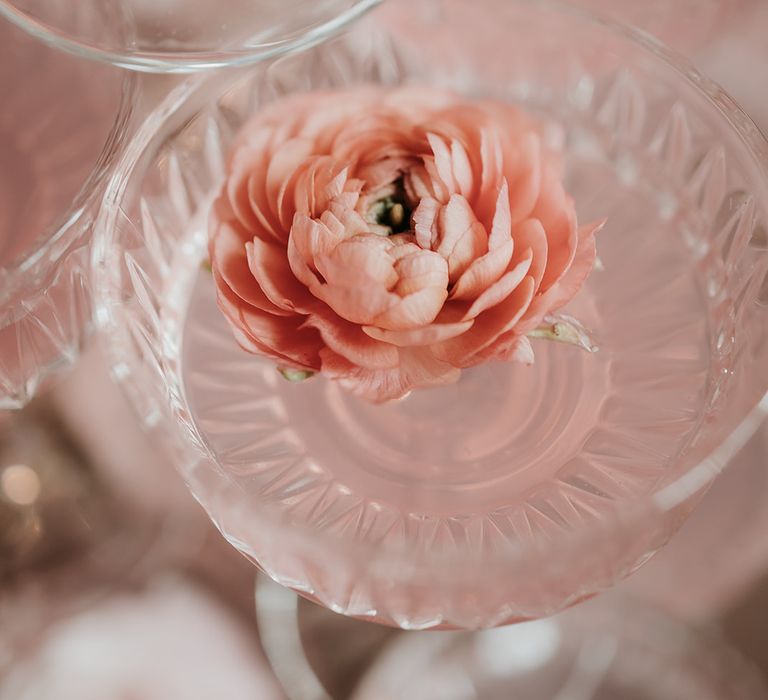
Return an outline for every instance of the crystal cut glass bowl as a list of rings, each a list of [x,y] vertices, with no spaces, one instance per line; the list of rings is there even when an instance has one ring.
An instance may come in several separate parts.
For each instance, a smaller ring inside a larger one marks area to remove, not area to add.
[[[4,99],[0,117],[0,409],[16,408],[24,404],[55,369],[70,362],[76,355],[83,332],[90,320],[89,253],[87,249],[100,195],[106,175],[126,132],[133,107],[134,79],[107,66],[95,66],[43,46],[12,25],[0,19],[0,87]]]
[[[185,72],[246,64],[310,46],[328,37],[381,1],[379,0],[193,0],[123,0],[107,3],[99,0],[0,0],[0,14],[46,43],[78,55],[136,70],[155,72]]]
[[[487,15],[458,0],[392,1],[337,40],[230,76],[196,79],[173,92],[130,144],[106,193],[95,252],[99,320],[110,342],[115,377],[122,380],[148,426],[164,440],[193,492],[231,543],[276,580],[339,612],[406,628],[485,627],[547,615],[600,592],[644,563],[680,526],[720,469],[758,423],[768,382],[768,254],[768,148],[757,130],[729,97],[649,38],[556,2],[510,2]],[[371,82],[379,84],[426,83],[517,103],[542,121],[546,137],[565,151],[567,189],[575,196],[580,221],[609,217],[598,242],[602,265],[568,309],[594,331],[600,351],[591,355],[559,344],[538,343],[535,365],[487,364],[466,372],[456,385],[414,391],[404,399],[377,406],[356,399],[320,376],[299,385],[282,380],[272,364],[240,350],[216,305],[213,283],[206,266],[207,219],[233,136],[252,113],[283,94]]]

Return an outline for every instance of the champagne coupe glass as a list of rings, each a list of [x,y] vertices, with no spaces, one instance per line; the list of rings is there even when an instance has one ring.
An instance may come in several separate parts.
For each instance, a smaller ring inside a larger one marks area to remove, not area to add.
[[[0,0],[0,14],[48,44],[75,54],[137,70],[153,72],[185,72],[251,63],[273,56],[311,46],[328,37],[376,5],[380,0],[197,0],[124,0],[106,3],[98,0]]]
[[[258,577],[257,604],[260,640],[288,700],[506,700],[510,698],[549,700],[754,700],[766,698],[768,690],[757,668],[728,644],[712,623],[691,625],[633,596],[612,592],[548,618],[490,630],[473,631],[406,632],[342,617],[304,600],[264,577]]]
[[[747,440],[765,413],[768,384],[768,176],[768,147],[756,128],[726,94],[652,39],[559,2],[511,1],[483,14],[461,0],[391,1],[334,41],[224,77],[194,79],[171,93],[131,142],[111,179],[99,219],[94,259],[99,298],[97,316],[109,341],[114,374],[126,387],[146,425],[159,431],[192,491],[230,542],[275,580],[338,612],[409,629],[487,627],[549,615],[606,589],[649,559],[677,530],[729,458]],[[594,330],[600,351],[591,355],[557,344],[539,344],[536,365],[490,364],[474,368],[453,386],[415,391],[403,400],[375,406],[356,399],[320,376],[300,385],[283,381],[272,364],[240,350],[218,309],[206,258],[206,221],[235,132],[254,111],[285,93],[368,83],[428,83],[517,103],[542,121],[547,138],[564,149],[567,188],[575,197],[580,221],[609,217],[598,244],[603,265],[573,302],[570,311]]]
[[[89,255],[87,246],[106,174],[126,133],[133,103],[134,79],[109,67],[92,65],[43,46],[10,23],[0,20],[0,87],[4,99],[0,117],[0,410],[23,406],[47,377],[76,357],[83,332],[90,321]]]
[[[758,700],[767,697],[768,693],[757,669],[711,630],[696,631],[650,608],[634,603],[617,606],[606,597],[549,619],[503,628],[472,633],[448,632],[425,635],[397,634],[387,645],[351,695],[351,700],[506,700],[510,698],[536,698],[540,700]]]

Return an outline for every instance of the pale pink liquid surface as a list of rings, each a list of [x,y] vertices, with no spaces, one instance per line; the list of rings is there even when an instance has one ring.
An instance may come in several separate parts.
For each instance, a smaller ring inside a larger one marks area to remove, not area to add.
[[[708,320],[704,291],[681,231],[696,226],[696,216],[680,206],[675,217],[665,215],[656,192],[635,182],[622,185],[611,170],[595,165],[591,170],[583,165],[570,187],[580,205],[582,221],[604,214],[610,218],[598,244],[605,271],[596,271],[569,311],[592,329],[600,351],[592,355],[568,346],[535,341],[536,365],[488,364],[465,372],[456,385],[415,391],[405,398],[379,407],[359,400],[320,376],[296,385],[281,379],[271,362],[247,354],[237,345],[216,305],[213,282],[188,253],[180,257],[166,296],[172,307],[189,305],[182,326],[168,331],[182,336],[178,367],[186,406],[198,433],[226,472],[252,495],[285,509],[295,520],[316,528],[335,528],[339,523],[317,515],[336,502],[335,513],[361,504],[381,514],[413,519],[415,539],[423,536],[430,523],[452,518],[489,523],[506,537],[561,527],[568,518],[568,512],[537,512],[535,504],[568,493],[568,502],[596,514],[616,508],[616,500],[636,498],[652,489],[688,445],[706,404],[709,362]],[[189,243],[203,255],[206,230],[199,223],[191,228]]]

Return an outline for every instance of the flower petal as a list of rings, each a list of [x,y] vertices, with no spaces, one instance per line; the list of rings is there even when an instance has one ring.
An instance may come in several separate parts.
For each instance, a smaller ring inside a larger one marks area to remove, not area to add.
[[[498,280],[507,268],[511,260],[514,247],[513,241],[510,239],[500,247],[475,260],[461,276],[451,290],[449,298],[453,300],[472,301],[486,289]]]
[[[262,343],[260,343],[242,328],[240,324],[227,318],[227,320],[237,343],[245,350],[253,354],[261,355],[274,360],[285,366],[306,371],[315,372],[320,370],[320,362],[312,365],[305,365],[274,351],[270,348]]]
[[[266,199],[269,204],[275,224],[279,224],[280,209],[279,204],[279,195],[283,186],[291,177],[313,153],[314,144],[313,140],[306,138],[292,138],[273,150],[270,157],[266,173],[265,184]]]
[[[487,311],[477,318],[473,327],[460,336],[431,347],[435,356],[457,367],[471,366],[473,356],[495,341],[499,336],[513,329],[530,305],[534,292],[534,283],[532,277],[527,277],[504,301]]]
[[[529,249],[522,259],[496,282],[489,287],[474,301],[465,315],[465,319],[475,318],[488,309],[498,304],[508,297],[527,275],[532,262],[532,251]]]
[[[459,370],[435,358],[427,349],[421,348],[404,349],[400,351],[400,360],[397,366],[390,369],[370,370],[357,367],[326,347],[321,353],[323,373],[332,378],[337,379],[351,393],[372,402],[379,403],[400,398],[415,388],[453,383],[459,378]]]
[[[528,132],[513,147],[505,153],[504,165],[509,169],[506,173],[509,185],[510,205],[512,224],[517,223],[531,216],[532,211],[538,200],[542,189],[542,163],[541,146],[539,136],[534,132]]]
[[[287,246],[288,259],[291,270],[298,279],[313,292],[320,283],[314,264],[314,260],[317,255],[326,254],[332,250],[341,239],[323,224],[297,212],[290,233]]]
[[[428,287],[432,287],[442,290],[448,289],[448,267],[446,262],[439,254],[413,246],[416,251],[397,258],[395,262],[395,270],[399,278],[393,291],[403,297]],[[398,250],[404,246],[397,246]]]
[[[401,298],[366,324],[392,330],[407,330],[425,326],[433,322],[437,316],[448,294],[447,290],[433,287],[428,287],[419,291]]]
[[[399,360],[397,349],[392,345],[386,342],[382,342],[369,334],[364,333],[360,325],[351,323],[339,317],[329,310],[313,314],[306,320],[305,325],[312,326],[318,330],[326,346],[352,363],[367,369],[379,369],[395,367]]]
[[[222,224],[211,239],[210,244],[210,251],[212,271],[218,287],[225,285],[242,303],[253,306],[264,311],[278,315],[290,315],[288,311],[275,305],[265,294],[249,269],[246,251],[246,245],[242,241],[241,237],[230,224]]]
[[[302,313],[308,313],[316,303],[306,286],[300,283],[294,275],[290,267],[285,249],[271,243],[256,238],[246,244],[247,263],[251,274],[269,300],[280,309]]]
[[[313,328],[301,328],[305,318],[301,316],[285,317],[279,317],[256,310],[240,309],[241,328],[257,341],[268,347],[275,352],[304,366],[316,366],[322,344],[319,333]]]
[[[530,249],[533,254],[531,266],[529,273],[534,279],[536,288],[538,290],[547,265],[548,255],[548,243],[546,233],[540,221],[536,219],[528,219],[514,226],[513,235],[517,251],[521,255],[526,249]],[[519,262],[516,258],[512,264]]]
[[[392,330],[384,329],[373,326],[365,326],[361,329],[370,337],[399,347],[422,346],[431,345],[457,336],[467,331],[474,323],[473,319],[454,323],[435,323],[422,327],[409,330]]]
[[[509,197],[509,187],[505,178],[500,187],[488,242],[489,251],[499,247],[512,237],[512,222]]]
[[[547,267],[542,277],[541,288],[544,292],[561,278],[572,262],[578,241],[578,229],[575,210],[572,200],[565,193],[560,177],[559,167],[552,163],[547,163],[544,169],[543,180],[540,197],[530,217],[540,221],[546,233],[548,248]]]
[[[279,316],[250,307],[243,307],[226,287],[217,286],[217,304],[232,328],[238,341],[246,350],[267,356],[306,369],[319,369],[319,353],[322,347],[322,342],[318,333],[312,329],[303,332],[299,328],[305,317],[297,316],[286,317]]]
[[[437,225],[437,217],[441,207],[440,203],[436,200],[430,197],[424,197],[420,201],[412,215],[417,244],[422,248],[426,250],[430,250],[434,248],[438,238]]]
[[[528,311],[519,326],[521,333],[526,333],[537,327],[545,316],[561,308],[570,301],[580,289],[593,268],[596,257],[595,235],[606,222],[602,221],[595,224],[583,225],[579,230],[579,242],[573,263],[561,280],[551,287],[545,292],[535,297]]]
[[[450,298],[458,300],[470,300],[475,298],[492,284],[498,280],[510,262],[514,249],[509,212],[509,201],[507,185],[504,180],[499,191],[491,232],[488,241],[489,252],[472,262],[469,267],[461,276],[451,291]]]
[[[599,222],[581,226],[578,230],[578,243],[573,260],[568,270],[556,284],[557,292],[551,300],[550,312],[558,310],[572,299],[581,288],[594,267],[597,254],[596,250],[595,235],[605,226],[605,219]]]
[[[478,219],[488,227],[491,222],[495,211],[498,198],[498,194],[503,178],[502,166],[503,156],[500,139],[497,130],[483,127],[481,133],[480,140],[481,180],[479,193],[474,204],[474,208]]]
[[[458,189],[458,193],[468,199],[472,197],[474,188],[474,178],[472,166],[466,150],[462,144],[456,139],[452,139],[451,144],[451,159],[453,175]]]
[[[366,233],[344,240],[326,254],[315,256],[315,264],[323,279],[322,283],[310,285],[310,291],[325,302],[341,317],[351,322],[363,324],[375,323],[377,317],[400,302],[399,297],[391,291],[398,281],[398,276],[394,268],[394,260],[387,252],[395,245],[390,239]]]
[[[530,340],[525,336],[519,336],[516,330],[499,337],[496,341],[477,354],[474,359],[477,364],[490,360],[495,360],[515,362],[530,365],[534,363],[535,359],[534,351]]]
[[[468,202],[463,196],[453,194],[447,205],[441,209],[438,215],[438,227],[439,237],[436,252],[440,253],[448,262],[449,274],[449,281],[454,284],[472,262],[483,254],[487,249],[487,237],[484,227],[477,220]]]
[[[426,137],[434,156],[434,165],[437,175],[443,184],[449,195],[458,193],[459,189],[458,185],[454,177],[452,163],[451,150],[442,138],[433,133],[427,133]]]

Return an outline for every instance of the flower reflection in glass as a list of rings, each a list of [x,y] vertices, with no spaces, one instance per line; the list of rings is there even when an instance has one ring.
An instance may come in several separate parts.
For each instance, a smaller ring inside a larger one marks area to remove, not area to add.
[[[243,128],[232,151],[225,182],[210,216],[210,258],[220,306],[243,349],[274,359],[287,377],[297,379],[318,371],[341,382],[350,391],[375,403],[402,397],[412,388],[454,382],[461,370],[492,359],[532,363],[535,357],[529,337],[541,337],[588,345],[576,321],[551,316],[573,298],[596,263],[595,234],[601,224],[578,226],[573,199],[563,190],[560,155],[543,143],[540,124],[515,107],[497,101],[470,101],[451,92],[418,86],[392,89],[362,87],[344,91],[306,93],[281,100],[265,108]]]

